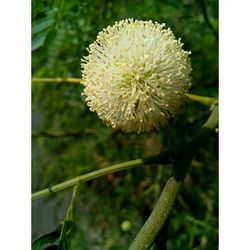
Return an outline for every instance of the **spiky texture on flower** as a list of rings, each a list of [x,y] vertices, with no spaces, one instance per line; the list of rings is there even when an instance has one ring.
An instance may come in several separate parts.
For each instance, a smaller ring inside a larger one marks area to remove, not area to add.
[[[98,34],[96,41],[90,45],[88,49],[89,55],[82,60],[82,83],[85,87],[83,94],[85,94],[87,103],[91,111],[96,111],[99,117],[114,128],[120,129],[126,132],[136,132],[138,133],[151,130],[166,123],[171,116],[175,114],[177,110],[184,100],[191,83],[190,77],[191,67],[188,56],[190,53],[183,50],[181,41],[176,39],[169,27],[165,30],[165,24],[149,21],[140,21],[131,19],[127,19],[115,23],[112,27],[109,26]]]

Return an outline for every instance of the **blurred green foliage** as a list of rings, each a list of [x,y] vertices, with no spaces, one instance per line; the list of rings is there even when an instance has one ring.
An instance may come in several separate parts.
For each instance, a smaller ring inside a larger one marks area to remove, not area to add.
[[[178,1],[168,0],[123,0],[119,1],[109,0],[83,0],[68,1],[60,0],[32,0],[32,75],[38,77],[81,77],[80,58],[86,54],[86,47],[93,42],[101,29],[119,20],[130,17],[166,23],[173,31],[177,38],[181,37],[184,44],[184,49],[192,51],[193,83],[191,92],[197,94],[218,97],[218,39],[217,35],[218,25],[218,0],[184,0]],[[191,139],[197,129],[204,123],[210,110],[200,104],[187,102],[174,119],[166,126],[149,134],[125,134],[105,126],[95,113],[90,112],[81,94],[83,86],[75,84],[32,83],[32,192],[81,174],[119,162],[156,154],[169,147],[168,130],[172,133],[178,146]],[[159,196],[169,174],[163,165],[133,169],[99,178],[82,185],[75,214],[77,218],[76,229],[70,238],[69,249],[92,249],[122,250],[127,248],[148,216]],[[173,211],[167,233],[167,249],[179,250],[218,249],[218,176],[217,137],[208,140],[194,158],[190,172],[186,178],[180,195]],[[66,190],[48,198],[33,202],[32,224],[33,238],[54,230],[64,218],[72,190]],[[131,229],[125,231],[120,227],[124,221],[131,221]]]

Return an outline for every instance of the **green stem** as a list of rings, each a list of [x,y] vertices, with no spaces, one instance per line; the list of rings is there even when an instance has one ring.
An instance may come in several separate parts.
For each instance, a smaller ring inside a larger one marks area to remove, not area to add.
[[[170,177],[167,182],[158,201],[157,202],[150,216],[146,222],[143,226],[135,239],[131,245],[130,244],[129,250],[136,250],[149,249],[153,242],[156,236],[159,232],[163,225],[165,221],[169,215],[174,203],[176,197],[177,197],[179,190],[181,186],[181,181],[176,180],[174,177]]]
[[[216,99],[214,98],[201,96],[192,94],[186,94],[186,95],[190,100],[198,102],[209,106],[215,103],[216,103]]]
[[[79,176],[76,177],[69,180],[37,192],[32,194],[32,200],[35,200],[49,195],[53,193],[57,192],[75,185],[81,182],[85,182],[107,174],[117,172],[123,170],[129,169],[137,166],[151,164],[166,164],[171,162],[173,158],[172,154],[174,153],[172,151],[166,150],[157,155],[140,159],[130,161],[121,163],[114,165],[101,169]]]
[[[50,83],[73,83],[78,84],[82,81],[81,80],[80,78],[64,78],[60,77],[50,78],[46,77],[42,78],[37,77],[33,77],[32,80],[32,82],[37,83],[37,82]],[[206,105],[211,105],[216,102],[216,100],[215,98],[207,97],[191,94],[186,94],[186,95],[190,100],[199,102]]]
[[[187,220],[188,220],[194,224],[195,224],[208,229],[217,233],[218,233],[218,229],[211,226],[203,221],[199,220],[196,219],[191,216],[190,217],[189,215],[184,218]]]
[[[156,204],[151,214],[130,246],[128,250],[146,250],[150,248],[161,229],[164,223],[169,216],[175,201],[178,195],[180,188],[189,168],[190,162],[194,155],[207,138],[216,127],[218,122],[218,108],[217,106],[213,109],[212,113],[206,122],[197,134],[192,142],[184,146],[176,157],[175,167],[174,171],[172,175],[168,180],[163,190],[161,195]]]
[[[130,161],[114,165],[101,169],[76,177],[61,183],[37,192],[32,194],[32,200],[34,200],[47,196],[51,194],[73,186],[77,184],[79,182],[85,182],[92,179],[111,173],[112,173],[123,170],[132,168],[143,164],[143,160],[141,159],[138,159]]]
[[[132,168],[143,164],[147,164],[158,163],[165,164],[172,161],[174,156],[175,159],[176,157],[174,153],[175,152],[165,151],[156,156],[150,157],[143,159],[139,159],[126,162],[114,165],[98,170],[82,175],[61,183],[37,192],[33,194],[32,195],[32,200],[35,200],[49,195],[52,193],[54,193],[70,187],[76,185],[77,182],[85,182],[89,180],[91,180],[100,176],[119,171]],[[212,123],[208,120],[204,126],[205,127],[210,128]],[[215,119],[215,118],[213,117],[209,118],[213,123]],[[212,114],[211,116],[216,116]],[[213,128],[214,124],[212,124]]]
[[[37,82],[52,83],[52,82],[57,83],[78,83],[78,85],[81,81],[81,79],[79,78],[64,78],[58,77],[52,78],[44,77],[46,78],[33,77],[32,80],[32,82]]]

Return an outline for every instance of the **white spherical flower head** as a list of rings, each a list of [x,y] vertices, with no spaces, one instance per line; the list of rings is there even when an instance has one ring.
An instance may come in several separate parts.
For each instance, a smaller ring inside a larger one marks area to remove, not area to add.
[[[147,132],[162,125],[166,124],[169,118],[174,115],[185,99],[185,94],[188,90],[191,84],[190,74],[191,70],[190,60],[188,59],[189,52],[183,50],[181,41],[176,39],[169,27],[167,30],[164,24],[160,24],[150,21],[140,21],[131,19],[127,19],[115,23],[112,27],[109,26],[98,34],[96,41],[90,45],[88,49],[89,55],[82,59],[82,83],[85,87],[83,94],[86,95],[86,100],[91,111],[95,111],[103,121],[114,128],[119,129],[125,132]]]

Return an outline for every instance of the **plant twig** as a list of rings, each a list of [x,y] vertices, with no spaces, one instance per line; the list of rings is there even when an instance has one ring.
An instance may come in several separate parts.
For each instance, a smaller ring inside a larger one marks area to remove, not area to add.
[[[190,100],[198,102],[209,106],[215,103],[216,103],[217,100],[214,98],[210,97],[206,97],[192,94],[186,94],[186,95]]]
[[[146,157],[142,159],[138,159],[125,162],[113,165],[97,170],[88,173],[71,179],[53,186],[34,193],[32,195],[32,200],[35,200],[44,197],[62,190],[73,186],[79,183],[85,182],[99,177],[108,174],[124,170],[133,168],[138,166],[150,164],[164,164],[171,163],[173,159],[172,153],[173,154],[175,153],[169,150],[167,150],[162,152],[157,155],[149,157]]]
[[[189,215],[188,215],[184,218],[187,220],[188,220],[194,224],[195,224],[208,229],[217,233],[218,233],[218,229],[211,226],[203,221],[196,219]]]
[[[66,78],[58,77],[52,78],[44,77],[46,78],[33,77],[32,80],[32,82],[47,83],[74,83],[78,84],[82,81],[81,80],[80,78]]]
[[[175,201],[177,197],[184,178],[187,174],[190,162],[194,155],[205,140],[215,129],[217,125],[218,121],[218,107],[216,106],[212,112],[206,123],[205,123],[191,143],[185,145],[176,157],[175,167],[174,171],[172,175],[168,180],[163,190],[161,195],[156,204],[151,214],[130,246],[128,250],[149,250],[157,235],[160,231],[164,223],[169,216]]]
[[[78,182],[80,183],[85,182],[90,180],[107,174],[112,173],[123,170],[132,168],[143,164],[143,160],[141,159],[138,159],[114,165],[108,167],[91,172],[71,179],[61,183],[37,192],[32,194],[32,200],[34,200],[47,196],[51,194],[73,186],[77,184]]]
[[[218,42],[218,33],[214,28],[210,21],[208,16],[207,11],[206,5],[204,0],[198,0],[201,10],[204,20],[209,28],[212,32],[217,40]]]
[[[46,78],[33,77],[32,80],[32,82],[37,83],[37,82],[44,83],[71,83],[80,84],[81,80],[80,78],[63,78],[59,77],[51,78],[44,77]],[[191,94],[186,94],[187,97],[191,100],[199,102],[206,105],[211,105],[216,102],[216,100],[215,98],[207,97]]]
[[[97,133],[96,129],[87,129],[84,131],[69,131],[57,130],[39,131],[32,131],[32,137],[38,137],[42,136],[47,137],[53,137],[51,138],[58,137],[74,137],[91,135],[95,135]]]

